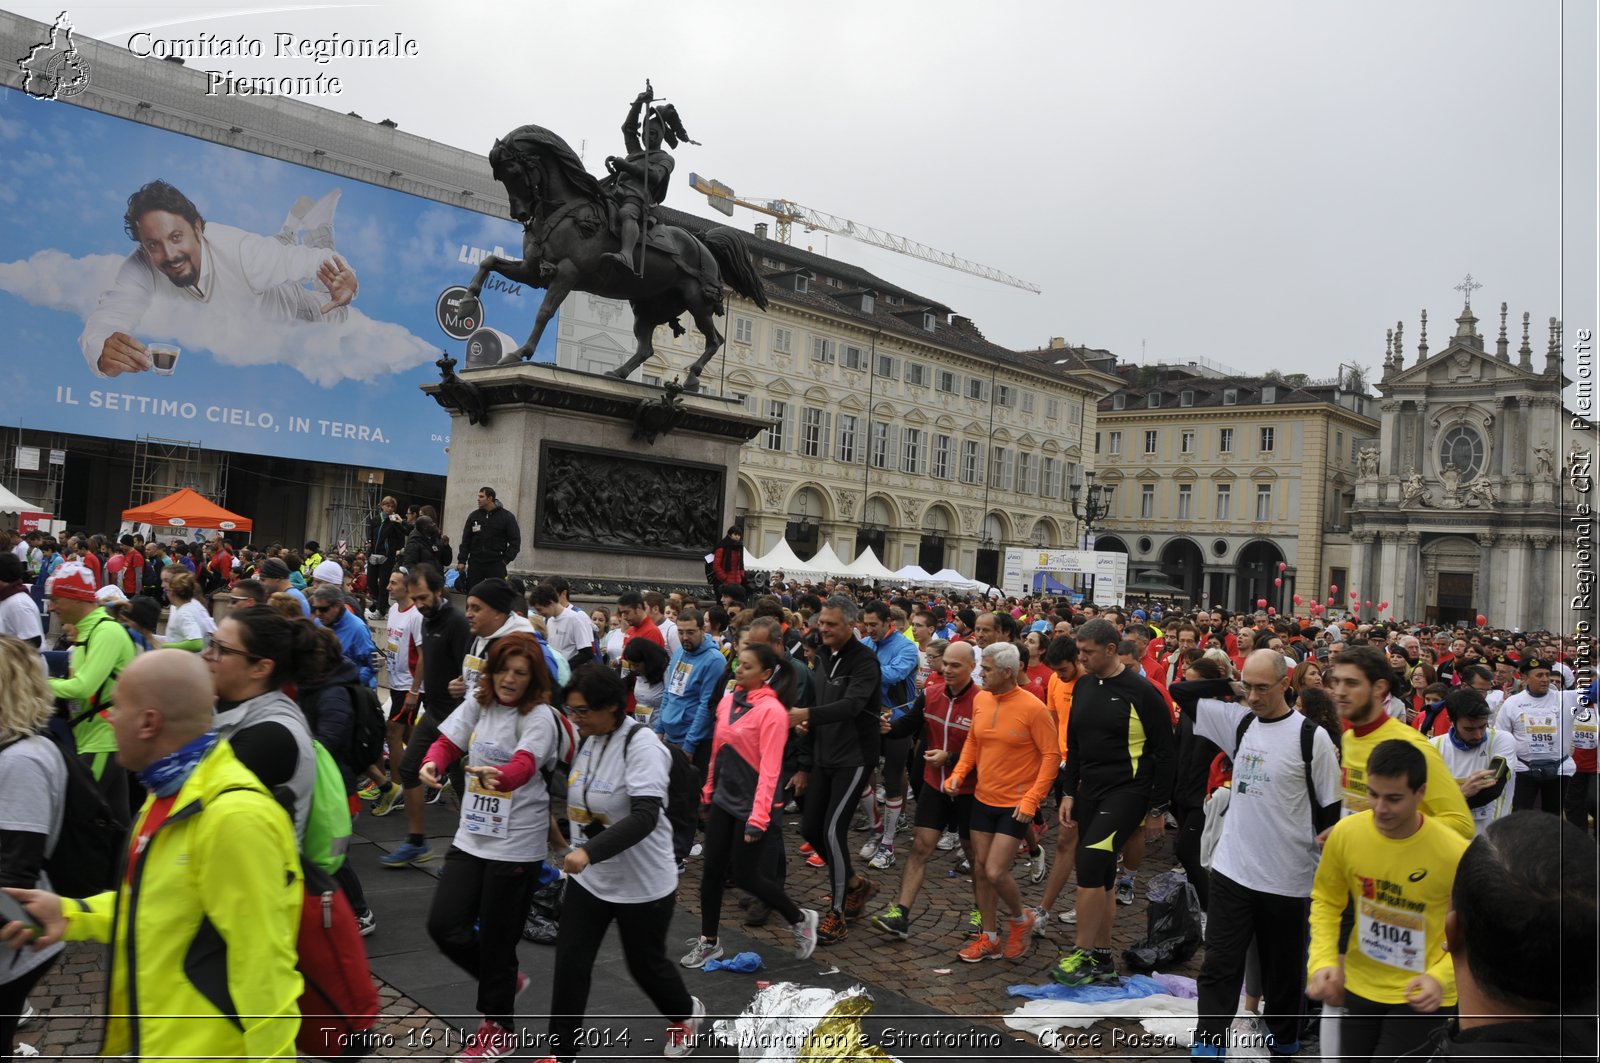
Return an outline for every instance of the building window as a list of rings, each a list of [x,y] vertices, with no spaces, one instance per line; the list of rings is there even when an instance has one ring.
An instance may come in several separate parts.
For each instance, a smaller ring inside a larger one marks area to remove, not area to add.
[[[1146,520],[1153,519],[1155,504],[1155,484],[1142,484],[1140,496],[1140,518]]]
[[[917,475],[923,471],[925,438],[923,430],[907,427],[902,433],[901,471],[908,474]]]
[[[1234,388],[1226,388],[1223,392],[1223,406],[1230,406],[1237,405],[1238,399],[1238,390]]]
[[[887,468],[889,464],[891,426],[886,423],[879,421],[872,421],[870,427],[869,454],[869,464],[875,468]]]
[[[734,324],[734,342],[747,345],[752,342],[753,324],[751,318],[737,317]]]
[[[885,355],[877,355],[874,365],[874,375],[883,378],[898,379],[898,359]]]
[[[983,401],[988,398],[988,382],[980,378],[974,377],[967,380],[966,394],[969,399]]]
[[[812,344],[812,360],[816,362],[830,364],[835,361],[835,350],[833,341],[819,337],[814,337]]]
[[[1146,430],[1144,434],[1144,453],[1148,455],[1152,455],[1156,453],[1157,447],[1157,440],[1158,434],[1156,430]]]
[[[942,434],[934,437],[934,443],[932,455],[932,476],[939,479],[946,479],[950,477],[950,463],[952,440],[951,436]]]
[[[1147,407],[1153,409],[1161,407],[1161,397],[1159,392],[1151,392],[1147,397]]]
[[[1017,470],[1018,474],[1017,491],[1024,494],[1035,494],[1038,490],[1038,456],[1030,452],[1023,452],[1018,455]]]
[[[1344,448],[1343,443],[1343,432],[1335,432],[1335,445],[1333,451],[1336,460],[1340,460]]]
[[[1114,455],[1120,455],[1121,451],[1122,437],[1122,431],[1114,431],[1109,433],[1109,454]]]
[[[838,435],[836,451],[837,460],[844,463],[856,463],[862,459],[858,443],[858,416],[852,415],[840,414],[838,418]]]
[[[905,368],[905,382],[909,385],[923,387],[927,386],[928,369],[924,363],[907,362]]]
[[[766,434],[765,449],[772,451],[781,451],[786,449],[787,423],[787,405],[784,401],[768,399],[766,412],[768,417],[774,419],[775,423],[769,427]]]
[[[1180,440],[1180,449],[1182,454],[1190,454],[1194,453],[1195,434],[1193,430],[1186,430],[1181,433]]]
[[[991,485],[1000,490],[1013,490],[1015,481],[1015,452],[1005,447],[996,446],[991,448]]]
[[[809,289],[809,279],[803,274],[796,274],[794,277],[794,290],[799,293],[806,293]]]
[[[862,347],[847,345],[843,349],[843,356],[842,363],[844,368],[858,371],[863,369],[865,365],[865,357]]]
[[[1192,484],[1178,484],[1177,503],[1177,519],[1181,521],[1191,520],[1192,514]]]
[[[998,406],[1005,408],[1009,408],[1015,403],[1015,389],[1008,385],[997,385],[995,391],[995,401]]]
[[[801,453],[804,457],[823,460],[827,457],[829,434],[829,421],[832,415],[821,409],[806,407],[802,415],[802,434]]]
[[[1080,424],[1082,419],[1082,410],[1078,403],[1069,404],[1068,415],[1069,423],[1075,425]]]
[[[1256,492],[1256,505],[1255,520],[1259,522],[1266,522],[1272,520],[1272,490],[1270,484],[1258,484]]]
[[[1116,490],[1115,486],[1108,485],[1103,487],[1102,495],[1102,499],[1108,513],[1113,516],[1117,515],[1115,503],[1115,494]]]
[[[1231,453],[1233,450],[1234,428],[1221,428],[1219,431],[1219,453]]]
[[[960,478],[962,483],[971,484],[981,483],[980,474],[981,474],[979,444],[973,441],[964,441],[962,445]]]
[[[1462,482],[1469,482],[1476,478],[1483,468],[1484,448],[1483,441],[1476,431],[1464,424],[1457,424],[1441,437],[1439,459],[1441,469],[1453,465],[1460,475]]]
[[[1269,426],[1259,428],[1259,449],[1261,453],[1268,453],[1273,452],[1275,440],[1275,428]]]
[[[658,375],[652,374],[643,374],[641,381],[647,385],[656,386],[661,386],[661,379]]]
[[[1033,414],[1035,411],[1035,395],[1031,391],[1024,390],[1020,391],[1021,407],[1021,411],[1025,414]]]
[[[1044,497],[1053,499],[1060,498],[1062,493],[1061,470],[1061,463],[1055,458],[1046,456],[1043,460],[1043,469],[1041,493]]]
[[[1276,395],[1276,386],[1268,386],[1262,387],[1261,400],[1263,404],[1274,403]]]
[[[1053,422],[1059,419],[1059,400],[1055,398],[1047,398],[1045,415],[1047,420]]]
[[[945,370],[938,371],[936,388],[939,392],[951,394],[960,394],[958,379],[955,373]]]
[[[875,297],[870,293],[862,294],[860,307],[863,312],[869,315],[875,313]]]
[[[931,332],[935,330],[936,320],[935,316],[931,313],[924,313],[923,318],[923,326],[925,330]]]
[[[1191,407],[1194,405],[1195,395],[1194,391],[1190,390],[1185,390],[1180,393],[1180,406],[1185,407]]]
[[[792,330],[785,328],[775,327],[773,331],[773,346],[775,351],[779,353],[790,353],[792,344]]]
[[[1112,395],[1112,409],[1120,411],[1126,409],[1126,395],[1120,392]]]
[[[1231,520],[1231,484],[1218,484],[1216,488],[1216,514],[1215,519],[1219,521]]]

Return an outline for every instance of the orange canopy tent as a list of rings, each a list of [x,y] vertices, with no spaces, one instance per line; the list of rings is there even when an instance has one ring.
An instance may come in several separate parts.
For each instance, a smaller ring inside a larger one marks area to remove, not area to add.
[[[161,499],[122,512],[122,521],[147,524],[156,527],[198,528],[250,532],[254,523],[248,518],[234,514],[210,501],[192,489],[184,488]]]

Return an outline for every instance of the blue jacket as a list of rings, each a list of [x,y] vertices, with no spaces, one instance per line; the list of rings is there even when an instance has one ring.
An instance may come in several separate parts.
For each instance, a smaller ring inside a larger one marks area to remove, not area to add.
[[[916,697],[914,681],[908,682],[915,675],[920,663],[919,651],[914,643],[897,631],[872,644],[880,667],[883,696],[886,707],[903,711]]]
[[[370,630],[365,622],[345,607],[331,629],[339,639],[344,655],[357,669],[360,681],[370,687],[376,687],[376,672],[372,664],[372,655],[375,649]]]
[[[693,756],[696,748],[707,741],[712,729],[715,707],[721,693],[721,682],[727,663],[712,639],[703,638],[698,650],[692,653],[682,646],[673,653],[663,680],[665,689],[660,706],[651,719],[653,729],[671,743],[680,747],[686,755]]]

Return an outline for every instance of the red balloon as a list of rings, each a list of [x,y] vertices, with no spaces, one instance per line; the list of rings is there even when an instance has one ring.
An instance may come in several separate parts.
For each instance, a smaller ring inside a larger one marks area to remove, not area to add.
[[[1302,604],[1303,599],[1298,593],[1292,596],[1293,602],[1297,605]]]
[[[1479,613],[1475,618],[1477,626],[1481,627],[1485,627],[1487,623],[1487,619],[1485,615]]]
[[[1281,588],[1282,584],[1282,578],[1275,578],[1273,582],[1274,586]]]
[[[1370,599],[1364,603],[1365,607],[1370,609],[1372,606]]]
[[[1338,585],[1331,585],[1330,588],[1330,594],[1337,594],[1339,590]]]
[[[1258,599],[1256,604],[1258,608],[1265,608],[1268,604],[1266,599],[1262,598],[1263,599]]]
[[[1335,599],[1331,597],[1326,600],[1327,606],[1332,607],[1335,603]]]
[[[1379,610],[1387,610],[1390,604],[1386,601],[1381,601],[1378,606]]]
[[[1276,615],[1275,607],[1268,607],[1268,615]]]
[[[1349,591],[1349,595],[1352,600],[1359,599],[1359,591],[1354,589]]]
[[[1281,562],[1281,560],[1278,564],[1278,570],[1281,572],[1286,570],[1286,562]]]

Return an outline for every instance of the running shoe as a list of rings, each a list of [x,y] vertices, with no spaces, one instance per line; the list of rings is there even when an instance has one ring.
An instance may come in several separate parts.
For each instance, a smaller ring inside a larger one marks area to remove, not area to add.
[[[1061,914],[1059,918],[1062,923],[1074,926],[1077,922],[1077,913],[1075,907]]]
[[[369,907],[366,911],[357,916],[357,923],[360,935],[365,938],[375,932],[376,926],[376,915]]]
[[[407,842],[380,858],[380,863],[387,868],[397,868],[409,866],[418,866],[434,859],[437,854],[425,842],[420,844]]]
[[[1135,899],[1134,890],[1134,882],[1132,877],[1117,880],[1115,892],[1117,904],[1125,906],[1133,905]]]
[[[970,874],[972,871],[972,865],[969,859],[964,854],[962,859],[958,862],[955,869],[958,874]]]
[[[864,913],[867,903],[877,890],[877,884],[862,875],[858,886],[847,888],[842,908],[845,919],[852,922],[860,918]]]
[[[425,800],[427,804],[431,805],[438,804],[442,799],[446,790],[450,785],[449,779],[445,778],[440,788],[435,789],[430,787]]]
[[[806,862],[808,866],[815,867],[824,867],[826,862],[820,855],[814,852],[806,857]]]
[[[1003,954],[1003,948],[998,938],[990,938],[988,934],[981,931],[972,937],[968,944],[958,952],[958,958],[965,962],[975,963],[987,960],[1000,960]]]
[[[706,1016],[705,1005],[697,996],[693,1000],[691,1015],[681,1023],[668,1025],[663,1053],[666,1058],[681,1058],[691,1053],[696,1045],[700,1028]]]
[[[27,1025],[37,1017],[39,1013],[33,1004],[29,1001],[25,1000],[23,1010],[17,1021],[16,1026],[19,1029]]]
[[[700,858],[703,853],[703,845],[697,842],[692,845],[689,855],[690,858]]]
[[[1079,948],[1060,958],[1050,971],[1052,979],[1060,984],[1071,987],[1087,985],[1093,981],[1092,975],[1093,963],[1090,953],[1086,950]]]
[[[1041,846],[1029,854],[1030,866],[1029,879],[1031,883],[1036,884],[1043,882],[1047,874],[1047,858],[1045,848]]]
[[[1008,920],[1005,932],[1005,939],[1002,954],[1004,959],[1017,963],[1026,956],[1032,947],[1036,920],[1033,909],[1025,909],[1021,917]]]
[[[863,860],[868,860],[875,855],[878,850],[883,843],[883,839],[881,834],[874,834],[869,839],[860,849],[858,853],[859,858]]]
[[[493,1060],[509,1054],[517,1047],[518,1038],[516,1033],[485,1017],[476,1032],[469,1037],[467,1048],[456,1056],[457,1061]]]
[[[902,940],[909,940],[910,917],[906,909],[898,904],[891,904],[883,911],[871,917],[869,921],[875,927]]]
[[[821,914],[816,933],[818,943],[822,945],[830,945],[844,939],[847,935],[848,929],[844,918],[837,909],[831,909]]]
[[[896,866],[896,856],[893,847],[889,845],[879,844],[868,863],[869,867],[876,870],[885,870]]]
[[[1039,935],[1049,933],[1050,913],[1041,906],[1035,906],[1030,909],[1034,917],[1034,934]]]
[[[376,783],[370,781],[358,790],[357,795],[362,801],[371,801],[376,799],[380,795],[381,791]]]
[[[944,831],[941,836],[935,847],[940,851],[950,851],[956,849],[959,844],[959,837],[956,832],[950,831]]]
[[[703,936],[695,939],[690,939],[691,949],[679,960],[682,967],[693,969],[702,968],[707,961],[719,958],[724,955],[724,950],[718,941],[709,941]]]
[[[804,960],[810,957],[818,944],[818,935],[819,915],[814,909],[801,909],[802,920],[791,927],[795,943],[795,959]]]
[[[395,783],[391,783],[388,789],[380,792],[370,812],[373,817],[383,817],[390,813],[403,793],[403,788]]]
[[[815,853],[813,846],[808,842],[802,842],[799,848],[799,853],[802,855],[808,856]]]

